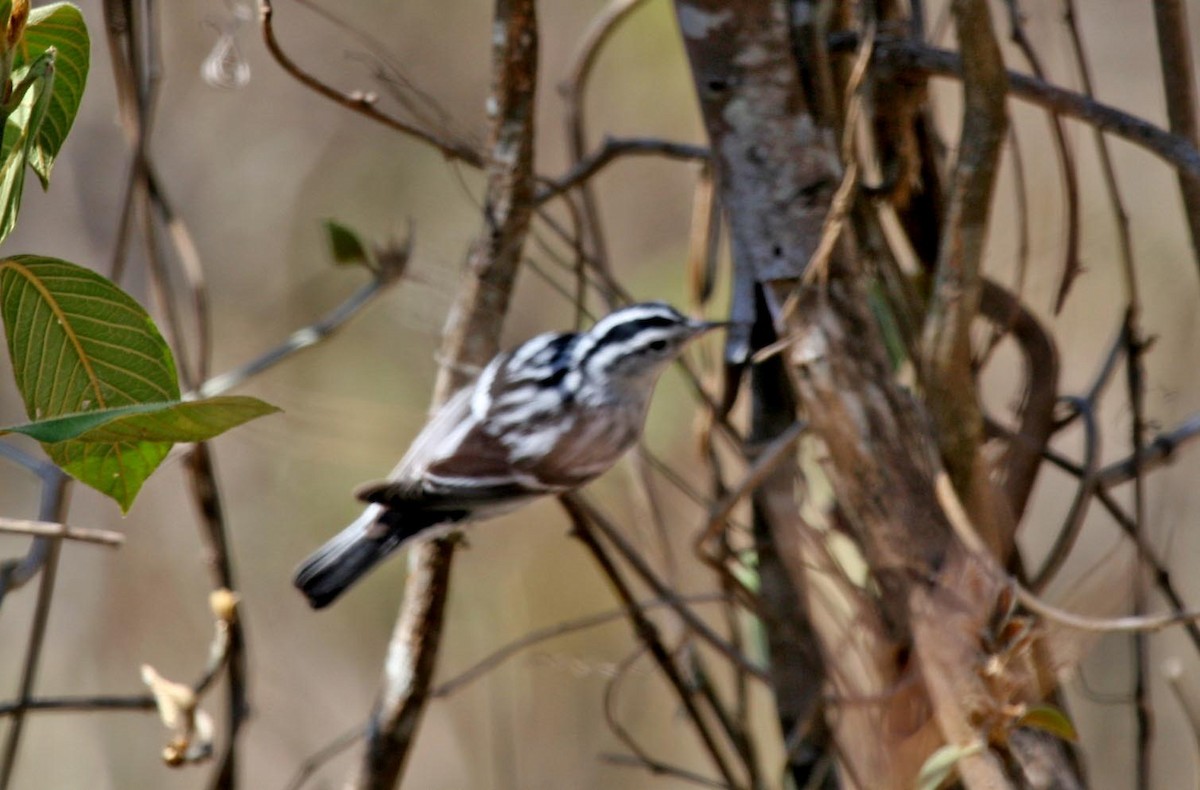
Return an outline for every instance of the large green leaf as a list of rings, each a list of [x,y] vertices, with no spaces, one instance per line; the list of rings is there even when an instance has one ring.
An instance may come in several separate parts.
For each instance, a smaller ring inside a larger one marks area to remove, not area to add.
[[[23,255],[0,260],[0,313],[4,320],[15,379],[30,418],[36,420],[84,411],[141,403],[179,400],[180,394],[173,357],[166,343],[142,306],[101,275],[79,266],[53,258]]]
[[[90,59],[90,39],[82,14],[76,6],[63,2],[32,9],[25,27],[23,47],[18,45],[14,67],[14,83],[18,82],[24,70],[52,47],[56,50],[53,89],[43,123],[37,131],[29,162],[41,180],[43,187],[47,185],[53,163],[75,119],[85,89]]]
[[[74,440],[82,444],[151,441],[155,442],[192,442],[205,441],[252,419],[279,411],[276,407],[255,398],[244,396],[223,396],[202,400],[138,404],[71,414],[0,429],[0,434],[17,433],[29,436],[43,443],[55,443]]]
[[[151,402],[178,402],[180,395],[173,358],[167,345],[141,306],[109,281],[94,272],[60,260],[31,256],[17,256],[0,261],[0,305],[17,386],[25,403],[27,416],[35,422],[71,414]],[[170,441],[121,440],[104,443],[67,440],[43,445],[54,462],[82,481],[113,497],[127,510],[147,476],[156,468],[172,446]]]
[[[243,396],[226,396],[199,401],[138,404],[72,414],[1,429],[0,433],[21,433],[41,441],[49,454],[63,470],[116,500],[127,510],[142,483],[162,461],[174,442],[203,441],[257,417],[279,410],[257,399]]]

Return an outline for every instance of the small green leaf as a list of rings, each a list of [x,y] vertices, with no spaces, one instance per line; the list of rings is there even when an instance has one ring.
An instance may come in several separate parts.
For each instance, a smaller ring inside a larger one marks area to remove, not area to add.
[[[54,81],[56,52],[50,49],[28,68],[19,70],[20,81],[15,80],[12,101],[16,102],[5,122],[0,151],[0,240],[6,238],[14,229],[19,212],[27,164],[35,149],[37,132],[43,124],[50,104]]]
[[[963,746],[948,744],[938,749],[929,756],[922,766],[917,778],[916,784],[917,790],[938,790],[957,774],[957,764],[960,759],[981,752],[983,748],[982,742],[977,741]]]
[[[1025,713],[1016,722],[1016,726],[1040,730],[1048,733],[1062,740],[1073,742],[1077,742],[1078,734],[1070,720],[1064,712],[1054,706],[1046,704],[1037,704],[1029,707]]]
[[[18,45],[13,81],[19,80],[22,67],[35,61],[52,47],[56,50],[54,82],[44,121],[37,130],[29,162],[46,188],[55,159],[73,124],[85,89],[90,59],[90,41],[83,15],[77,7],[69,3],[61,2],[32,9],[25,29],[22,46]]]
[[[349,227],[331,219],[327,219],[323,223],[334,262],[339,265],[365,265],[369,267],[374,265],[375,259],[369,248],[357,233]]]
[[[255,398],[244,396],[221,396],[204,400],[148,403],[77,413],[0,429],[0,434],[17,433],[29,436],[43,443],[57,443],[72,440],[85,444],[127,442],[190,442],[205,441],[252,419],[279,411],[276,407]]]

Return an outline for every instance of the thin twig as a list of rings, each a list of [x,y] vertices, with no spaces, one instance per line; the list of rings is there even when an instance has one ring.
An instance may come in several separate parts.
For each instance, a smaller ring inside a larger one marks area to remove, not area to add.
[[[1141,354],[1144,349],[1141,338],[1140,318],[1141,306],[1130,228],[1107,143],[1098,130],[1093,131],[1099,152],[1107,190],[1115,215],[1127,307],[1121,336],[1125,346],[1126,381],[1132,418],[1130,425],[1134,484],[1134,513],[1132,533],[1135,537],[1135,546],[1140,547],[1145,517],[1145,490],[1140,461],[1145,435],[1145,406]],[[1148,682],[1149,662],[1147,641],[1141,633],[1135,633],[1133,656],[1135,679],[1136,773],[1139,790],[1148,790],[1150,783],[1150,757],[1153,712],[1149,698]],[[1074,0],[1065,0],[1065,15],[1075,57],[1088,97],[1094,96],[1089,66],[1076,20]],[[1142,574],[1134,574],[1134,611],[1140,613],[1144,607],[1146,593]],[[1178,172],[1181,185],[1197,184],[1197,176]],[[1189,142],[1195,146],[1194,135]]]
[[[633,735],[620,720],[617,714],[617,699],[623,682],[638,661],[647,655],[647,646],[639,641],[629,654],[619,662],[605,684],[602,708],[606,725],[611,733],[638,758],[648,763],[655,762]],[[628,614],[623,610],[622,615],[627,618]]]
[[[657,156],[686,161],[706,161],[709,156],[708,149],[702,146],[652,138],[606,138],[596,151],[582,159],[560,178],[546,183],[538,190],[536,201],[539,205],[564,192],[585,183],[610,163],[619,158],[629,156]],[[594,265],[599,266],[599,260],[593,252],[592,259]]]
[[[440,684],[429,693],[431,697],[443,697],[451,695],[495,669],[509,659],[535,645],[561,636],[623,620],[628,616],[624,608],[573,619],[532,631],[492,652],[466,669]],[[681,597],[682,601],[690,604],[719,603],[725,598],[720,592]],[[672,602],[661,600],[651,600],[638,603],[638,608],[643,611],[673,606]]]
[[[190,492],[201,522],[201,535],[207,551],[213,590],[236,591],[227,521],[209,444],[203,441],[195,445],[185,457]],[[226,740],[217,761],[211,786],[216,790],[228,790],[236,785],[237,736],[249,713],[247,689],[248,676],[244,630],[241,619],[234,617],[227,624],[227,642],[219,663],[213,666],[209,674],[210,683],[220,668],[227,670]]]
[[[42,567],[37,599],[18,686],[17,705],[24,705],[31,699],[39,668],[51,608],[62,541],[55,538],[38,538],[47,542],[47,549]],[[43,521],[61,522],[66,512],[70,479],[60,472],[44,482],[39,515]],[[25,720],[25,708],[19,708],[12,713],[0,761],[0,790],[8,790],[14,771]]]
[[[757,757],[753,742],[747,729],[731,715],[720,698],[718,690],[714,686],[701,655],[692,644],[687,644],[681,649],[687,658],[687,666],[698,694],[706,703],[740,758],[747,777],[747,786],[755,788],[762,786]]]
[[[1028,587],[1039,594],[1052,582],[1067,559],[1082,529],[1087,510],[1093,495],[1100,452],[1100,436],[1092,404],[1080,398],[1065,398],[1082,419],[1084,428],[1084,460],[1076,492],[1063,524],[1058,531],[1055,541],[1037,572],[1031,575]]]
[[[73,527],[55,522],[13,519],[0,516],[0,533],[16,534],[60,538],[115,548],[123,544],[126,538],[123,534],[113,531],[101,529]]]
[[[1200,413],[1189,418],[1172,430],[1160,434],[1128,457],[1106,465],[1097,474],[1097,485],[1108,488],[1127,482],[1135,478],[1138,468],[1143,472],[1149,472],[1173,461],[1175,452],[1200,436]]]
[[[1071,285],[1081,269],[1079,254],[1079,190],[1078,175],[1072,150],[1068,142],[1063,122],[1057,111],[1050,109],[1048,116],[1065,195],[1066,215],[1066,242],[1063,267],[1055,307],[1056,311],[1061,310]],[[1010,38],[1021,52],[1036,78],[1046,82],[1046,73],[1032,43],[1026,35],[1018,0],[1006,0],[1009,12]]]
[[[702,556],[712,556],[712,552],[708,550],[708,544],[718,533],[737,504],[760,485],[779,463],[786,459],[792,451],[807,427],[806,422],[798,421],[755,456],[753,464],[741,481],[718,502],[711,508],[708,520],[704,528],[694,540],[695,551]]]
[[[644,4],[643,0],[611,0],[589,24],[567,70],[567,77],[559,88],[566,105],[564,115],[571,165],[577,170],[586,151],[585,92],[593,67],[604,45],[623,22],[636,10]],[[591,184],[584,180],[577,180],[581,205],[581,243],[590,245],[593,265],[611,279],[607,250],[595,195]]]
[[[657,776],[664,776],[677,779],[704,787],[723,788],[730,788],[727,784],[713,780],[688,770],[659,761],[646,758],[641,756],[606,753],[600,755],[601,760],[614,766],[645,769]]]
[[[421,89],[405,76],[400,66],[391,55],[389,46],[379,38],[346,22],[316,0],[294,0],[299,4],[360,43],[369,54],[356,57],[375,64],[374,77],[402,108],[411,114],[413,119],[431,131],[437,129],[450,138],[458,137],[466,148],[477,149],[476,141],[455,129],[455,123],[449,112],[432,96]]]
[[[24,701],[0,702],[0,717],[11,716],[21,712],[96,712],[119,711],[154,711],[156,707],[155,697],[148,695],[99,695],[48,697],[34,697]]]
[[[37,475],[41,483],[41,501],[38,511],[44,521],[50,517],[46,514],[60,513],[60,506],[57,502],[57,498],[64,495],[63,481],[66,477],[61,470],[47,460],[34,457],[8,442],[0,442],[0,456],[17,464]],[[35,577],[42,568],[48,556],[51,544],[58,541],[53,537],[34,537],[24,557],[0,562],[0,603],[12,592],[22,587]]]
[[[845,170],[824,219],[821,235],[805,269],[803,280],[807,284],[816,280],[827,282],[829,261],[839,239],[858,190],[860,165],[856,152],[856,138],[860,116],[863,111],[863,97],[860,90],[873,54],[876,35],[876,26],[873,18],[868,23],[859,43],[852,68],[844,92],[847,107],[843,123],[840,155]],[[783,316],[789,316],[796,303],[793,298],[784,308]]]
[[[342,303],[318,320],[294,332],[280,344],[241,366],[213,377],[202,383],[196,390],[195,397],[202,398],[214,397],[232,390],[297,353],[327,340],[380,296],[384,294],[399,278],[377,274],[372,281],[359,289]],[[408,256],[407,243],[401,251],[404,256]]]
[[[364,726],[360,723],[355,725],[335,738],[316,752],[305,759],[297,769],[295,774],[285,787],[285,790],[299,790],[325,764],[352,746],[363,737]]]
[[[709,626],[685,605],[677,593],[664,584],[610,521],[578,493],[563,495],[560,499],[570,502],[573,507],[586,515],[590,524],[600,531],[655,595],[667,602],[675,613],[703,640],[751,677],[765,681],[767,677],[764,670],[750,662],[748,658],[735,650]]]
[[[263,38],[268,51],[285,72],[305,86],[342,107],[433,146],[448,159],[460,161],[474,168],[482,168],[485,163],[483,154],[460,141],[443,139],[429,130],[422,129],[378,110],[369,96],[361,92],[344,92],[328,85],[303,69],[284,52],[275,35],[273,24],[273,6],[271,0],[259,0],[260,18]]]
[[[1152,574],[1156,586],[1175,612],[1183,612],[1186,608],[1184,600],[1175,587],[1171,574],[1162,560],[1157,555],[1153,547],[1147,544],[1144,537],[1138,533],[1133,519],[1129,517],[1106,489],[1097,487],[1095,494],[1098,501],[1134,546],[1142,562]],[[1184,629],[1197,652],[1200,652],[1200,625],[1194,622],[1183,623]]]
[[[1101,131],[1113,134],[1160,157],[1176,168],[1200,177],[1200,152],[1184,138],[1166,131],[1143,119],[1064,88],[1046,83],[1028,75],[1008,71],[1008,94],[1036,105],[1089,124]],[[961,78],[962,58],[956,53],[916,44],[908,39],[887,39],[880,37],[876,44],[875,67],[886,73],[913,75],[923,73],[933,76]],[[831,37],[831,49],[853,49],[857,44],[857,35],[839,32]]]
[[[738,787],[732,770],[697,706],[692,693],[659,637],[657,628],[639,609],[631,591],[615,566],[593,534],[590,513],[572,496],[561,496],[560,501],[571,519],[573,527],[572,534],[588,548],[625,608],[635,633],[642,645],[646,647],[675,691],[707,753],[729,787]]]
[[[1034,613],[1051,622],[1067,627],[1085,631],[1103,633],[1153,633],[1170,627],[1189,623],[1200,622],[1200,611],[1190,611],[1174,612],[1152,615],[1136,615],[1113,618],[1100,618],[1077,614],[1054,606],[1046,602],[1029,590],[1019,585],[1014,585],[1016,596],[1020,603]]]

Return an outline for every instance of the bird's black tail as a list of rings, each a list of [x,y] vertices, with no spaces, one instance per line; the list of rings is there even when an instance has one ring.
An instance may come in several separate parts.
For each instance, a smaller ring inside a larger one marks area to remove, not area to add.
[[[363,515],[322,546],[300,565],[294,576],[294,584],[306,597],[313,608],[320,609],[330,604],[376,565],[411,538],[434,524],[457,520],[452,516],[416,513],[403,516],[397,512],[375,505],[367,508]]]

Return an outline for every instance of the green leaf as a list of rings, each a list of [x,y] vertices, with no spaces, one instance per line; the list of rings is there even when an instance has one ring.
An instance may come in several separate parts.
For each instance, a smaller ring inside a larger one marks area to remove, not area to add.
[[[375,259],[369,248],[362,240],[358,233],[347,226],[331,219],[325,219],[323,224],[327,237],[331,253],[335,263],[341,265],[360,265],[373,266]]]
[[[26,167],[35,149],[36,136],[45,119],[52,95],[55,69],[55,51],[44,52],[28,69],[21,70],[22,81],[15,83],[13,99],[17,103],[5,121],[0,152],[0,239],[6,238],[15,226],[20,207]]]
[[[1060,739],[1071,742],[1077,742],[1078,734],[1070,720],[1064,712],[1054,706],[1046,704],[1037,704],[1029,707],[1025,713],[1016,722],[1017,726],[1044,731]]]
[[[57,3],[32,10],[20,30],[20,37],[8,54],[12,59],[12,69],[5,90],[11,91],[0,111],[4,132],[0,140],[0,240],[8,236],[15,227],[23,191],[26,165],[33,167],[45,189],[55,159],[74,121],[84,90],[89,65],[90,45],[86,27],[79,9],[67,3]]]
[[[957,775],[957,764],[960,759],[980,752],[983,748],[983,743],[977,741],[964,746],[954,745],[946,745],[938,749],[929,756],[922,766],[917,778],[916,784],[917,790],[938,790],[942,787],[953,777]]]
[[[161,462],[175,442],[204,441],[257,417],[278,411],[275,407],[254,398],[242,396],[224,396],[201,401],[139,404],[68,415],[2,429],[0,433],[21,433],[40,440],[48,453],[63,470],[114,499],[127,511],[143,482]]]
[[[54,82],[44,121],[37,130],[29,162],[40,178],[43,188],[47,186],[54,161],[72,126],[85,89],[90,59],[90,39],[82,14],[76,6],[63,2],[39,7],[31,10],[24,33],[23,45],[18,45],[14,67],[14,83],[20,80],[23,67],[34,62],[52,47],[56,50]]]
[[[0,315],[3,319],[16,383],[31,422],[77,413],[152,402],[179,401],[180,395],[172,354],[148,315],[134,300],[99,274],[64,261],[28,255],[0,260]],[[115,498],[126,510],[144,481],[170,449],[170,442],[124,441],[97,443],[72,440],[43,445],[53,461],[78,479]]]
[[[276,407],[255,398],[244,396],[222,396],[204,400],[139,404],[72,414],[0,429],[0,434],[19,433],[46,443],[55,443],[74,440],[80,443],[153,442],[195,442],[208,440],[230,429],[255,418],[279,411]]]

